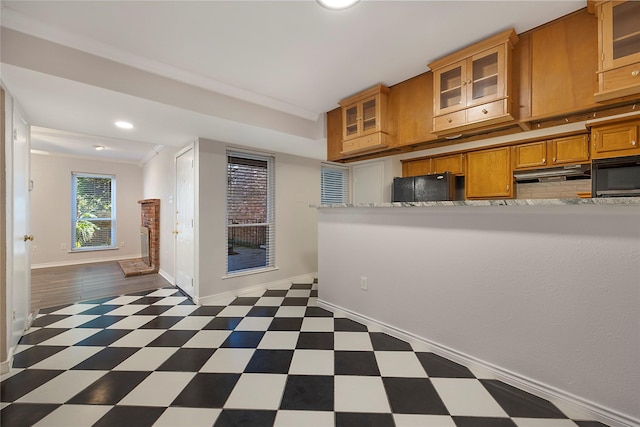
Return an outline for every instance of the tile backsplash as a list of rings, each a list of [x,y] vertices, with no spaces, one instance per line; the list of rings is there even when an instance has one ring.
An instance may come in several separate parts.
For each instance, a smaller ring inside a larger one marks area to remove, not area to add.
[[[578,180],[556,181],[547,182],[521,183],[516,183],[516,199],[548,199],[575,198],[580,197],[576,194],[579,192],[591,192],[591,179],[580,179]]]

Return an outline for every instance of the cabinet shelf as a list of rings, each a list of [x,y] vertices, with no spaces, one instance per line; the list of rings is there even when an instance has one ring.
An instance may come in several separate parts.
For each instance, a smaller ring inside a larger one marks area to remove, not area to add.
[[[462,87],[463,86],[457,86],[455,87],[441,90],[440,93],[441,95],[445,95],[451,93],[455,91],[460,91]]]
[[[498,77],[498,73],[495,73],[490,75],[481,77],[482,78],[475,79],[473,82],[474,86],[476,84],[480,84],[490,79],[496,79],[496,81]]]

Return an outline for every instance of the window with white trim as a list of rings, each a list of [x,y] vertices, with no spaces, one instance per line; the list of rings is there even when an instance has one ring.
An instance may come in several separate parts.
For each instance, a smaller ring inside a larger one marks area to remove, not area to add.
[[[108,175],[72,172],[72,202],[71,251],[106,249],[112,249],[117,247],[116,232],[116,176]]]
[[[349,203],[349,169],[345,167],[327,164],[323,164],[321,168],[321,204],[332,204]]]
[[[275,249],[274,194],[275,196],[274,157],[233,151],[227,151],[227,195],[226,199],[227,225],[227,274],[274,267]]]

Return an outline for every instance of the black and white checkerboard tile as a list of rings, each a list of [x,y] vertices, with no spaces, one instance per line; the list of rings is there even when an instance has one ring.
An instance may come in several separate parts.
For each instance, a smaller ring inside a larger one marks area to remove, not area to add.
[[[288,426],[320,426],[557,427],[603,427],[599,422],[572,420],[549,402],[495,380],[477,378],[469,369],[351,320],[339,317],[316,306],[317,284],[293,284],[290,289],[261,291],[258,295],[239,297],[222,306],[196,306],[175,287],[43,310],[19,343],[12,370],[2,378],[0,423],[3,427],[22,426]]]

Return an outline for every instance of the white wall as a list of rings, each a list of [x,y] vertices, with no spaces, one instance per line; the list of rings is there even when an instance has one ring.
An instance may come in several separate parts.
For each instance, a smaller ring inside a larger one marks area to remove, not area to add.
[[[439,349],[484,366],[492,366],[510,378],[574,399],[603,413],[626,414],[636,422],[640,420],[640,250],[640,208],[588,205],[549,207],[536,206],[514,207],[351,208],[319,209],[319,292],[320,300],[417,336]],[[360,276],[368,277],[368,291],[360,290]]]
[[[160,199],[160,272],[169,280],[173,282],[175,278],[175,239],[173,234],[175,217],[175,155],[181,149],[174,147],[166,147],[155,156],[146,162],[143,168],[143,175],[144,199]]]
[[[317,213],[315,209],[309,208],[309,204],[318,204],[320,200],[320,161],[279,153],[275,155],[276,203],[275,219],[276,223],[276,253],[275,258],[276,270],[255,274],[225,278],[226,270],[227,243],[225,235],[226,217],[226,144],[201,138],[197,145],[197,161],[199,173],[199,206],[198,211],[199,249],[198,294],[200,299],[229,292],[234,293],[242,289],[314,273],[317,271]]]
[[[51,155],[31,154],[31,176],[34,184],[31,196],[32,233],[35,237],[31,259],[33,267],[74,264],[88,262],[139,257],[141,252],[139,232],[140,222],[140,206],[137,202],[142,199],[142,168],[136,164],[109,162]],[[125,241],[125,246],[112,250],[86,251],[70,253],[71,242],[71,171],[116,175],[116,210],[117,232],[116,236],[118,244]],[[65,244],[67,249],[61,249],[61,244]]]

